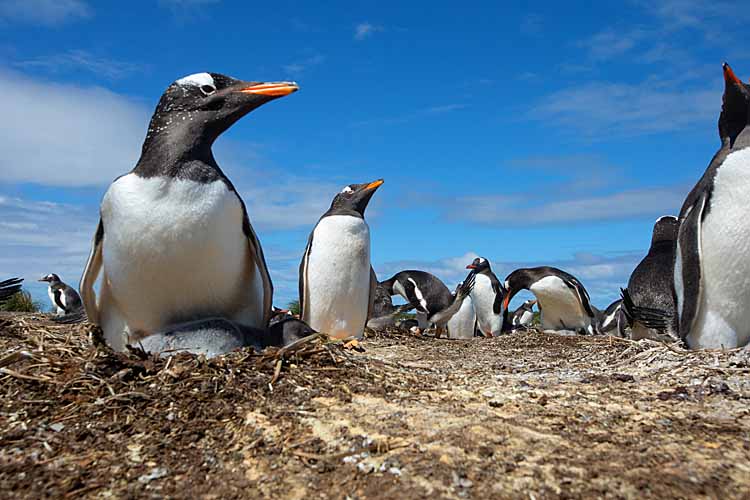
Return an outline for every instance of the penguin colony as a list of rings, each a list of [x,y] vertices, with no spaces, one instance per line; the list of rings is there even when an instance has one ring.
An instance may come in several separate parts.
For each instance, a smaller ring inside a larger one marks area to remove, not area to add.
[[[725,87],[718,128],[721,144],[702,177],[686,197],[678,217],[664,216],[656,221],[649,252],[633,272],[621,298],[602,311],[595,309],[583,284],[568,272],[548,266],[518,269],[500,281],[484,256],[467,264],[468,275],[452,294],[437,276],[418,270],[404,270],[379,284],[371,262],[371,232],[364,215],[369,202],[383,183],[383,179],[344,186],[312,229],[299,268],[300,319],[273,307],[273,287],[259,237],[254,230],[246,205],[213,156],[212,145],[219,136],[241,118],[269,102],[298,91],[296,82],[247,82],[216,73],[198,73],[177,80],[167,88],[156,107],[138,161],[133,170],[115,180],[104,195],[90,253],[79,287],[81,296],[53,273],[44,277],[56,315],[65,316],[85,309],[85,317],[102,328],[106,342],[118,352],[133,344],[159,354],[187,351],[212,357],[246,346],[261,348],[284,345],[317,331],[340,339],[361,337],[366,326],[377,328],[398,324],[408,310],[416,310],[419,329],[408,319],[400,323],[418,332],[430,326],[451,338],[491,337],[531,326],[536,305],[542,330],[583,334],[608,334],[682,342],[689,348],[735,348],[750,344],[750,219],[745,213],[750,197],[750,85],[742,82],[725,62],[723,68]],[[20,289],[20,278],[0,281],[0,303]],[[508,310],[512,298],[523,289],[535,295],[513,312]],[[394,307],[391,296],[400,295],[407,304]]]

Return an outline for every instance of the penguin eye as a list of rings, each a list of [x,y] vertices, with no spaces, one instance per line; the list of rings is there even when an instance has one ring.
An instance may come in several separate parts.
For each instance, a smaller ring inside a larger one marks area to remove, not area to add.
[[[206,84],[200,86],[200,89],[203,94],[207,96],[212,94],[217,91],[215,87],[211,85]]]

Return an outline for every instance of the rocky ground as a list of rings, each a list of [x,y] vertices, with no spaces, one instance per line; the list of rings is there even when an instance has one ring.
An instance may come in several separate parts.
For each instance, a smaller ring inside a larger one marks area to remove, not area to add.
[[[92,342],[91,326],[58,326],[41,316],[0,315],[0,497],[123,497],[428,498],[750,498],[750,353],[741,351],[692,353],[653,342],[529,333],[469,341],[435,339],[397,331],[373,332],[360,344],[361,352],[317,337],[287,349],[237,353],[211,362],[182,354],[164,362],[141,354],[117,355]]]

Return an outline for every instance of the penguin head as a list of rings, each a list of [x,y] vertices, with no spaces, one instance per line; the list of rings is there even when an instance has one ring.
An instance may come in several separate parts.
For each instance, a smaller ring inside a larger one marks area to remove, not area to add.
[[[473,260],[471,264],[467,265],[466,268],[472,270],[476,273],[480,273],[491,269],[490,264],[488,260],[482,257],[478,257]]]
[[[60,282],[60,280],[59,276],[53,273],[51,273],[38,280],[41,282],[56,283]]]
[[[504,284],[505,292],[503,303],[503,307],[506,311],[512,298],[520,291],[524,289],[528,289],[532,282],[528,269],[517,269],[507,276]]]
[[[679,223],[677,218],[673,216],[661,216],[655,223],[652,235],[652,244],[663,241],[673,242],[677,240],[679,227]]]
[[[352,184],[344,187],[334,198],[328,213],[345,212],[356,212],[363,217],[366,208],[371,198],[377,189],[384,183],[383,178],[369,183],[359,184]]]
[[[719,134],[722,141],[728,140],[732,147],[735,140],[747,125],[750,118],[750,85],[743,83],[735,74],[728,64],[724,63],[723,68],[725,87],[723,98],[722,109],[719,120]]]
[[[249,112],[270,101],[297,91],[299,86],[293,82],[281,82],[267,83],[242,81],[222,74],[205,72],[190,75],[175,81],[164,92],[156,108],[150,124],[147,138],[176,129],[191,131],[198,138],[207,139],[211,142],[238,120]]]

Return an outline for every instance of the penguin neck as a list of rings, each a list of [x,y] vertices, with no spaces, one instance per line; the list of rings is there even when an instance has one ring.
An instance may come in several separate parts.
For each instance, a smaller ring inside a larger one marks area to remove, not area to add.
[[[183,125],[162,127],[156,124],[151,124],[142,148],[142,154],[133,172],[146,177],[161,175],[168,175],[180,177],[184,169],[194,167],[196,163],[203,164],[218,170],[218,166],[212,152],[212,146],[216,138],[213,134],[209,134],[202,125],[189,122]]]

